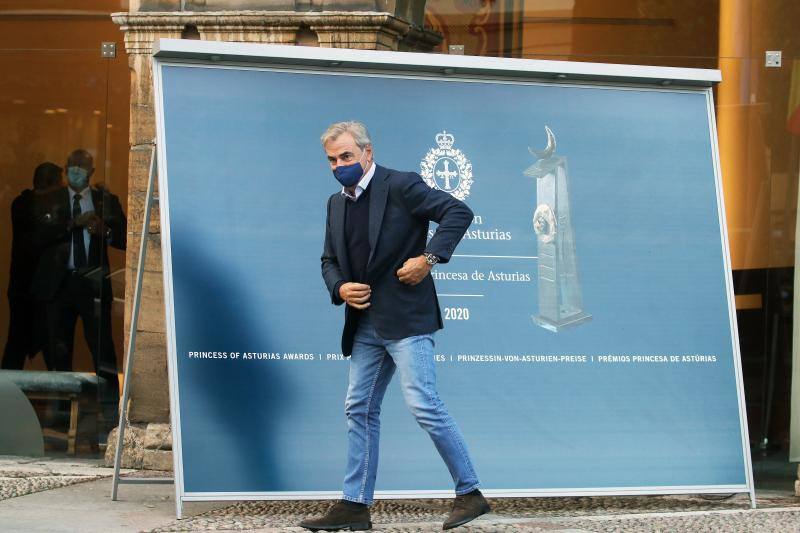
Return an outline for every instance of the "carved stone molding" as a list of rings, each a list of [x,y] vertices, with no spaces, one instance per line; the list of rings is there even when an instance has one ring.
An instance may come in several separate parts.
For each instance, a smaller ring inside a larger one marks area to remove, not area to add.
[[[297,34],[301,28],[307,28],[319,36],[319,46],[370,49],[429,51],[441,42],[441,34],[426,30],[388,13],[328,11],[317,12],[271,11],[233,11],[229,12],[158,12],[116,13],[111,16],[125,34],[126,51],[130,54],[151,54],[153,41],[158,37],[179,38],[188,26],[196,28],[201,40],[223,40],[228,41],[285,44],[297,44]]]

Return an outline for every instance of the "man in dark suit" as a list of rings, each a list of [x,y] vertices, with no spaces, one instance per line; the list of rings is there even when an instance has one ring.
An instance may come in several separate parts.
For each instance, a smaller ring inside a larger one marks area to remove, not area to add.
[[[33,189],[27,189],[14,199],[11,206],[12,233],[10,270],[8,291],[9,309],[9,324],[7,341],[4,349],[2,369],[23,369],[26,357],[33,357],[41,348],[40,324],[42,316],[40,307],[30,293],[32,278],[42,252],[41,248],[36,246],[33,236],[36,226],[33,211],[37,198],[63,186],[62,168],[53,163],[45,162],[37,166],[34,172]]]
[[[443,326],[431,272],[434,264],[447,262],[473,219],[472,210],[449,194],[427,186],[417,174],[388,169],[374,164],[372,144],[363,123],[344,122],[331,125],[321,138],[330,166],[342,189],[328,199],[324,249],[321,259],[322,274],[334,305],[346,304],[342,346],[344,355],[350,357],[349,382],[345,406],[348,429],[348,453],[342,500],[334,504],[322,518],[304,520],[300,525],[310,530],[371,529],[369,509],[373,499],[378,460],[381,401],[394,372],[398,370],[404,400],[420,426],[428,433],[454,480],[456,496],[453,508],[442,528],[447,529],[463,524],[489,511],[488,503],[478,489],[480,485],[462,435],[436,391],[433,333]],[[426,243],[430,220],[439,224],[430,241]]]
[[[43,196],[35,203],[34,214],[37,226],[35,237],[43,250],[31,284],[31,293],[45,305],[47,337],[44,350],[45,357],[49,370],[72,371],[74,335],[77,319],[81,318],[85,339],[91,352],[96,374],[102,378],[98,393],[102,416],[101,437],[116,424],[118,415],[119,389],[116,357],[111,329],[111,308],[113,299],[109,277],[110,271],[107,250],[108,245],[124,250],[126,246],[127,227],[125,218],[118,198],[103,187],[90,188],[89,181],[94,172],[93,157],[86,150],[75,150],[68,156],[67,173],[68,186]]]

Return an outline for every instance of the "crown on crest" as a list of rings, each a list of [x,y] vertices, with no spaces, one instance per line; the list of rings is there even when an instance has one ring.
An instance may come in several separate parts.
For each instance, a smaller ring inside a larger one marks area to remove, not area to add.
[[[434,137],[438,145],[441,149],[449,149],[453,147],[454,141],[454,137],[452,134],[448,134],[445,130],[444,132],[439,133]]]

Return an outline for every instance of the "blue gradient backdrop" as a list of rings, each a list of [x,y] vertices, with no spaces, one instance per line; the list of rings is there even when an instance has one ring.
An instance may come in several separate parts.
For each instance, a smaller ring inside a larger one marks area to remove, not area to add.
[[[438,132],[446,129],[473,164],[474,183],[467,202],[483,222],[471,229],[511,231],[512,240],[463,240],[456,254],[535,256],[537,243],[531,228],[536,182],[521,173],[534,161],[527,148],[543,149],[546,124],[556,133],[559,154],[568,157],[572,218],[585,306],[593,320],[555,335],[532,324],[537,309],[536,260],[456,257],[438,270],[455,272],[492,271],[529,273],[532,282],[436,282],[439,293],[484,295],[475,298],[441,297],[442,306],[469,307],[469,321],[451,321],[436,335],[440,394],[463,430],[485,489],[533,489],[745,485],[745,471],[706,97],[705,93],[370,77],[165,65],[162,78],[184,482],[186,492],[336,491],[341,488],[345,457],[344,399],[347,383],[347,360],[326,360],[326,354],[338,352],[344,310],[331,305],[319,271],[327,197],[337,189],[318,139],[330,122],[357,118],[369,126],[380,165],[416,171]],[[452,480],[427,436],[414,422],[393,382],[384,403],[378,490],[452,489]],[[449,359],[457,354],[642,355],[715,354],[718,362],[669,364],[461,363]],[[189,351],[311,353],[313,361],[188,358]]]

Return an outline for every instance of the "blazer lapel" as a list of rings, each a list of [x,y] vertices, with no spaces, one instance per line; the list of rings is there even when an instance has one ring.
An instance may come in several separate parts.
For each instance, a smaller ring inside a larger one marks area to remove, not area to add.
[[[350,280],[352,275],[347,254],[347,247],[345,239],[345,227],[344,223],[346,199],[341,195],[336,195],[331,202],[331,220],[330,220],[332,236],[340,268],[346,280]]]
[[[386,181],[389,174],[387,169],[377,164],[376,169],[370,184],[371,189],[370,196],[368,237],[370,248],[370,254],[367,266],[368,269],[374,257],[377,243],[381,228],[385,210],[388,194],[388,187]]]

